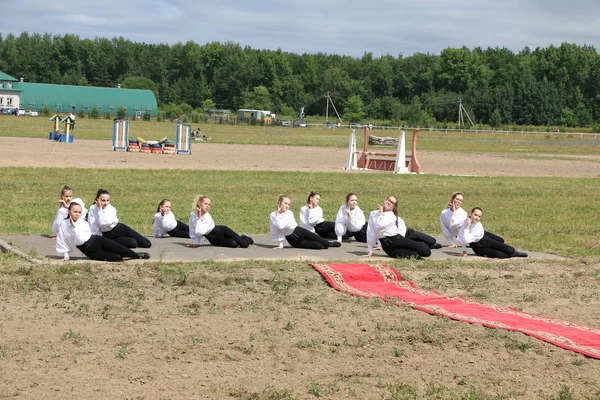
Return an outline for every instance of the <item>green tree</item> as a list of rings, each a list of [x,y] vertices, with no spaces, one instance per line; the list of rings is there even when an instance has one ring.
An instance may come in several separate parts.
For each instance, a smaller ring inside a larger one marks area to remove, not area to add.
[[[241,96],[242,102],[241,100],[242,108],[252,109],[267,110],[271,110],[272,106],[269,90],[264,86],[257,86],[251,91],[244,91]]]
[[[207,113],[211,110],[216,108],[216,103],[211,99],[206,99],[201,102],[201,107],[200,107],[203,113]]]
[[[489,121],[489,125],[494,128],[499,128],[502,124],[502,118],[499,110],[496,108],[490,117]]]
[[[130,76],[126,78],[120,83],[122,88],[134,89],[151,90],[154,94],[157,99],[158,97],[158,86],[155,82],[148,78],[141,76]]]
[[[365,116],[364,110],[364,105],[363,101],[359,95],[352,96],[346,101],[343,114],[343,119],[348,122],[357,123],[362,121]]]

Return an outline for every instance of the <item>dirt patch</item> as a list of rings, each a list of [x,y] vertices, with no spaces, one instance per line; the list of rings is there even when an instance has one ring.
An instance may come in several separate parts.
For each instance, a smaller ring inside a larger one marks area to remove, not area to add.
[[[347,159],[347,150],[338,148],[250,145],[230,145],[199,142],[193,144],[192,155],[173,155],[130,153],[119,151],[112,151],[110,141],[85,140],[77,141],[71,145],[41,139],[0,137],[0,145],[3,149],[3,156],[0,160],[0,166],[43,167],[161,169],[242,170],[261,170],[342,172]],[[428,174],[489,176],[590,177],[600,177],[600,156],[577,156],[573,159],[568,159],[568,154],[553,157],[527,159],[525,154],[518,154],[518,158],[513,158],[509,155],[495,155],[483,154],[475,156],[456,152],[425,151],[418,154],[423,173]],[[348,173],[360,173],[355,170]],[[314,164],[318,159],[318,167]]]
[[[356,298],[331,289],[317,272],[304,263],[199,264],[192,268],[160,265],[70,265],[61,269],[17,267],[4,269],[0,299],[0,398],[173,399],[308,399],[317,397],[366,399],[467,398],[558,398],[559,393],[573,393],[575,398],[593,398],[600,389],[600,362],[517,333],[490,329],[432,316],[406,307],[396,307],[380,301]],[[560,266],[538,262],[492,264],[485,268],[455,263],[446,269],[414,262],[394,263],[406,278],[449,295],[462,295],[488,304],[511,305],[530,312],[599,327],[597,279],[600,265],[572,261]]]

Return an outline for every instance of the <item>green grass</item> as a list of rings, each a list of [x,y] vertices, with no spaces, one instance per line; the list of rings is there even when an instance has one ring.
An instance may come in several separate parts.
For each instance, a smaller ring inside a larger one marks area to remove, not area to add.
[[[121,221],[144,234],[150,234],[153,215],[160,200],[165,197],[171,200],[176,218],[186,222],[194,198],[199,192],[212,198],[211,214],[217,223],[224,224],[241,233],[268,234],[268,215],[274,209],[278,194],[288,194],[293,200],[292,210],[297,213],[311,189],[322,193],[322,205],[327,219],[333,219],[347,192],[353,191],[359,195],[359,204],[366,213],[376,208],[388,194],[397,195],[400,204],[399,213],[410,227],[436,235],[440,234],[439,215],[450,193],[459,189],[466,194],[465,209],[480,205],[484,209],[483,222],[486,229],[501,235],[518,248],[573,256],[600,255],[600,233],[597,222],[600,205],[600,179],[582,178],[445,177],[405,175],[271,172],[217,171],[152,171],[122,170],[116,175],[114,171],[43,168],[0,168],[0,185],[3,189],[4,214],[0,221],[0,234],[48,234],[53,217],[58,207],[59,189],[66,183],[74,187],[75,196],[83,199],[89,208],[99,187],[109,190]]]
[[[524,153],[530,153],[560,155],[564,153],[582,155],[600,155],[600,137],[594,138],[590,136],[540,135],[524,133],[499,134],[463,132],[423,132],[419,136],[418,149],[422,151],[438,150],[443,151],[500,153],[520,155]],[[286,128],[279,126],[255,126],[208,124],[193,124],[194,128],[200,127],[204,134],[213,138],[213,143],[339,147],[348,147],[350,129],[300,128]],[[0,136],[46,138],[53,125],[46,117],[18,117],[0,116]],[[175,139],[175,122],[138,121],[130,121],[130,137],[134,138],[139,136],[149,140],[156,140],[166,137]],[[100,140],[112,140],[113,120],[78,119],[75,132],[75,140],[95,139]],[[401,132],[397,129],[392,130],[373,130],[372,135],[398,137]],[[362,130],[357,129],[357,147],[362,148]],[[407,146],[409,150],[412,133],[407,132]]]

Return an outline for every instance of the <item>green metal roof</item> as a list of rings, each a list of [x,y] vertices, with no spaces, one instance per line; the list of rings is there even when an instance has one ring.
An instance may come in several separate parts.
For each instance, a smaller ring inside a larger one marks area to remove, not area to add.
[[[1,71],[0,72],[0,81],[18,81],[17,79]]]
[[[61,85],[37,83],[15,82],[12,88],[21,90],[20,103],[21,107],[28,109],[41,111],[46,104],[51,112],[72,112],[76,113],[80,111],[91,112],[94,107],[98,108],[100,114],[116,114],[119,107],[121,106],[127,109],[127,115],[135,115],[137,111],[143,113],[149,111],[151,116],[156,116],[158,109],[154,93],[149,90],[127,89]]]

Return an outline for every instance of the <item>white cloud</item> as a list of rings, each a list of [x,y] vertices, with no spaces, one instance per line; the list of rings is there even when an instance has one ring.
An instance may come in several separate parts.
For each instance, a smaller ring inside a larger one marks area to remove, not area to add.
[[[184,0],[106,0],[100,3],[65,0],[53,3],[41,0],[24,0],[17,2],[8,2],[3,5],[3,22],[0,31],[4,37],[10,33],[17,35],[24,31],[64,35],[69,32],[85,38],[122,36],[132,41],[172,44],[192,40],[201,45],[214,41],[232,41],[258,49],[267,48],[299,53],[322,52],[358,56],[370,51],[377,56],[382,54],[409,55],[418,52],[438,53],[446,47],[505,47],[517,52],[526,46],[532,48],[559,45],[563,42],[600,46],[600,17],[597,12],[597,0],[589,1],[576,0],[566,3],[562,0],[464,0],[457,2],[442,0],[334,0],[323,2],[319,0],[291,1],[260,0],[253,2],[234,0],[219,3],[215,0],[192,1]]]

